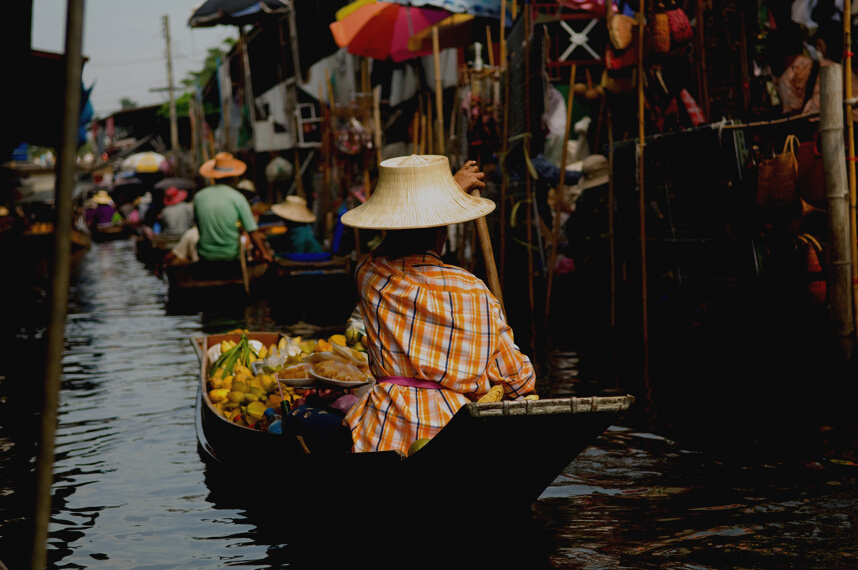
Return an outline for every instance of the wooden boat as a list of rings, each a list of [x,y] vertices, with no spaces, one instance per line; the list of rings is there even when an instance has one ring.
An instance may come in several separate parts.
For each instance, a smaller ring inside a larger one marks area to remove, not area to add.
[[[245,287],[244,277],[240,263],[237,260],[234,264],[230,262],[217,263],[217,265],[207,262],[176,264],[169,265],[164,268],[170,290],[196,291],[234,286]],[[269,264],[265,262],[252,262],[247,264],[247,273],[248,285],[252,286],[262,280],[268,272]]]
[[[47,250],[51,252],[53,248],[54,232],[54,224],[51,222],[38,222],[30,225],[21,232],[22,236],[27,244],[35,244],[35,247]],[[70,231],[69,235],[72,251],[89,248],[93,240],[89,234],[73,226]]]
[[[409,509],[420,507],[422,513],[473,503],[474,494],[491,499],[479,507],[484,511],[495,505],[507,510],[526,510],[571,462],[615,421],[620,412],[627,410],[634,400],[633,396],[571,398],[466,404],[435,437],[418,452],[407,457],[396,451],[336,454],[308,452],[298,437],[269,433],[238,425],[223,418],[212,405],[205,387],[208,374],[207,349],[226,339],[240,341],[241,334],[219,334],[192,339],[201,363],[196,406],[196,429],[199,447],[205,458],[217,465],[238,467],[246,473],[248,458],[264,458],[266,468],[277,475],[279,483],[300,489],[306,497],[319,497],[330,491],[354,488],[356,483],[366,484],[383,481],[390,498],[405,493],[414,498],[414,489],[421,489],[417,499],[409,498]],[[247,333],[249,340],[258,340],[266,346],[278,342],[280,335],[274,333]]]
[[[161,234],[151,234],[145,233],[134,237],[135,257],[148,266],[153,266],[161,262],[166,255],[178,243],[180,238],[172,236],[165,236]]]
[[[96,242],[105,242],[118,240],[122,240],[130,238],[132,234],[130,226],[123,224],[118,224],[110,226],[93,228],[92,233],[92,239]]]
[[[320,275],[349,275],[351,266],[351,261],[349,257],[326,254],[300,254],[287,257],[281,256],[274,256],[278,277],[286,277]]]

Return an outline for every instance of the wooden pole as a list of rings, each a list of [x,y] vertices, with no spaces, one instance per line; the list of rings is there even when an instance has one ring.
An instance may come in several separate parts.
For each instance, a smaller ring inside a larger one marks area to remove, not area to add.
[[[641,9],[638,14],[638,50],[637,73],[638,119],[639,150],[638,155],[638,177],[640,241],[641,272],[642,326],[643,371],[645,380],[649,375],[648,305],[646,244],[646,225],[645,214],[646,210],[644,168],[645,128],[644,65],[643,67],[645,16],[645,2],[641,0]]]
[[[374,142],[376,149],[376,158],[379,165],[382,161],[382,134],[380,114],[380,107],[381,85],[377,85],[373,90],[373,118]]]
[[[492,39],[491,33],[491,29],[489,25],[486,25],[486,33],[488,53],[489,66],[493,68],[494,66],[494,57]]]
[[[491,292],[499,301],[504,317],[506,316],[501,287],[494,257],[492,245],[486,222],[485,217],[480,217],[475,220],[475,225],[485,263],[487,276],[487,284]],[[480,193],[478,189],[473,189],[470,193],[476,197],[480,197]]]
[[[439,155],[445,155],[445,150],[443,112],[443,92],[440,65],[440,47],[438,26],[432,26],[432,37],[434,61],[435,83],[436,124],[435,131],[435,147]]]
[[[848,147],[848,183],[850,210],[849,220],[850,227],[851,258],[853,325],[858,322],[858,221],[856,217],[856,175],[853,106],[848,102],[845,107],[845,117],[847,132],[846,138]],[[853,95],[852,88],[852,58],[851,17],[844,17],[844,63],[845,67],[844,76],[845,100],[850,101]],[[851,14],[851,0],[844,0],[844,14]]]
[[[44,373],[44,397],[40,420],[40,437],[36,455],[36,470],[33,541],[31,548],[31,569],[36,570],[47,568],[47,543],[51,509],[54,459],[63,353],[65,345],[65,332],[70,274],[71,240],[73,209],[72,198],[75,181],[75,160],[77,152],[77,138],[80,114],[84,4],[84,0],[68,0],[66,10],[65,61],[62,134],[62,143],[58,155],[55,201],[56,218],[55,222],[53,268],[51,279],[51,310],[50,325],[47,329],[47,343]]]
[[[534,275],[532,235],[533,229],[533,201],[532,182],[529,171],[525,170],[526,186],[526,204],[527,260],[529,305],[530,315],[534,314],[535,303],[534,296]],[[525,114],[526,132],[531,133],[530,114],[530,42],[529,38],[530,28],[530,12],[527,8],[524,12],[525,24],[525,79],[524,83],[525,95]],[[523,149],[528,159],[529,155],[529,139],[525,138],[523,142]]]
[[[248,107],[250,123],[250,133],[251,147],[256,149],[255,128],[256,117],[255,108],[255,102],[252,87],[252,82],[248,51],[247,41],[243,26],[239,25],[244,84],[244,99]]]
[[[608,167],[609,171],[608,190],[608,237],[609,241],[610,279],[610,325],[612,331],[616,323],[616,274],[614,220],[614,179],[613,175],[614,153],[614,139],[612,117],[610,103],[606,101],[606,114],[608,145]]]
[[[845,150],[844,145],[842,69],[840,65],[832,63],[819,69],[820,85],[820,120],[819,133],[821,138],[828,210],[828,224],[831,276],[829,292],[832,329],[845,358],[851,358],[854,345],[854,330],[851,281],[851,232],[849,220],[849,194],[847,190]]]
[[[503,163],[505,161],[509,146],[508,141],[509,105],[510,92],[509,75],[506,63],[506,58],[502,63],[503,68],[502,77],[504,84],[503,118],[501,148],[501,159],[500,163],[501,175],[500,204],[500,277],[502,284],[505,283],[505,263],[506,229],[507,180],[508,180]]]
[[[698,47],[698,57],[699,63],[698,72],[700,84],[700,91],[698,99],[702,102],[705,117],[710,117],[710,105],[708,93],[708,80],[706,62],[706,48],[704,32],[705,28],[704,13],[705,9],[704,2],[698,0],[696,3],[696,16]]]
[[[567,99],[567,113],[561,157],[559,179],[555,196],[555,211],[552,235],[552,247],[548,271],[548,276],[545,306],[545,319],[547,324],[549,315],[551,295],[558,247],[560,222],[563,200],[567,159],[567,142],[570,134],[574,97],[574,87],[577,65],[572,63],[570,74],[569,87]]]
[[[506,48],[506,0],[501,0],[500,29],[500,65],[503,70],[505,70],[507,65]]]
[[[172,58],[171,41],[169,22],[169,17],[166,13],[163,17],[164,32],[166,43],[166,52],[168,80],[169,102],[170,131],[171,139],[171,151],[176,152],[179,150],[179,145],[177,119],[176,105],[174,88]]]

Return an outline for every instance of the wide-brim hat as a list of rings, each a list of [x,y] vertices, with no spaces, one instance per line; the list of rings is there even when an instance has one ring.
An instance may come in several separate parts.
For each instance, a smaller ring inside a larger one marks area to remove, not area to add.
[[[284,202],[276,204],[271,207],[272,212],[281,217],[288,220],[301,223],[311,223],[315,221],[316,217],[309,209],[306,204],[306,200],[298,196],[291,195],[286,197]]]
[[[233,157],[232,153],[222,152],[217,154],[214,158],[202,164],[199,169],[199,173],[202,177],[215,179],[238,176],[242,175],[246,170],[246,163]]]
[[[164,191],[163,202],[164,206],[168,206],[176,204],[183,202],[186,198],[188,194],[185,190],[181,190],[175,187],[171,187]]]
[[[106,190],[100,190],[92,197],[93,203],[103,205],[106,204],[111,204],[113,201]]]
[[[252,180],[244,179],[239,182],[237,186],[238,189],[251,193],[256,193],[257,191],[255,185]]]
[[[583,159],[581,169],[582,175],[577,186],[578,190],[582,190],[608,183],[609,179],[609,166],[607,158],[600,154],[592,154]]]
[[[367,229],[411,229],[444,226],[469,221],[482,217],[495,210],[495,203],[490,200],[473,196],[463,191],[454,178],[447,157],[436,155],[412,155],[388,159],[379,164],[379,177],[375,190],[365,203],[343,214],[341,220],[344,225]]]

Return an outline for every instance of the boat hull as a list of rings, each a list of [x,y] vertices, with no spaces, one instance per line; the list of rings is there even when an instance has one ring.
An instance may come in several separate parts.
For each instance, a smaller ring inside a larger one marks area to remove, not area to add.
[[[301,496],[294,499],[298,504],[305,498],[316,503],[332,491],[353,488],[356,482],[382,481],[393,497],[405,495],[420,503],[421,512],[441,514],[452,507],[473,502],[475,495],[503,501],[488,502],[479,508],[487,510],[496,506],[506,511],[527,509],[571,462],[600,436],[634,400],[633,396],[595,397],[466,404],[437,435],[418,452],[408,458],[396,451],[357,453],[308,453],[297,437],[262,432],[237,425],[220,416],[209,401],[205,386],[207,375],[205,349],[225,339],[238,340],[241,335],[213,335],[193,340],[202,361],[197,403],[197,431],[199,446],[206,459],[218,465],[246,470],[248,461],[264,460],[282,483],[302,489]],[[268,346],[278,338],[270,333],[248,333],[248,338],[259,340]]]

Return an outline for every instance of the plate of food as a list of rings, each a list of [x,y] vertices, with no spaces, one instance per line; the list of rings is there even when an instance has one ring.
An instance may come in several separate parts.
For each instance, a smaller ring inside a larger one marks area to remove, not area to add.
[[[317,379],[309,374],[313,365],[302,363],[282,369],[276,372],[276,376],[277,380],[287,386],[294,387],[304,387],[313,385],[317,383]]]
[[[343,388],[353,388],[362,386],[372,381],[372,378],[366,374],[353,364],[340,360],[326,360],[321,362],[316,363],[309,372],[310,375],[324,383]]]

